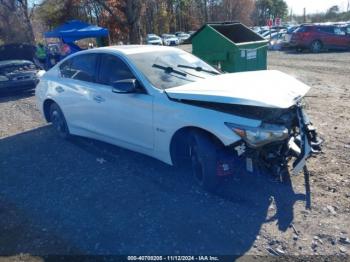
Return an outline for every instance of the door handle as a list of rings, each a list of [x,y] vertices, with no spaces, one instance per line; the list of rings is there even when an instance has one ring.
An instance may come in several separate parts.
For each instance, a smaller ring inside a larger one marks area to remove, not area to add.
[[[106,100],[104,98],[99,95],[95,95],[94,97],[93,95],[93,100],[97,102],[98,103],[104,102]]]

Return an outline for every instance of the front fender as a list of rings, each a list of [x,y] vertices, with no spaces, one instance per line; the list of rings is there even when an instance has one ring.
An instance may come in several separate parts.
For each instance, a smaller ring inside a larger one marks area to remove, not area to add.
[[[206,131],[212,134],[226,146],[233,144],[241,139],[238,135],[231,131],[224,123],[227,122],[254,127],[258,127],[262,122],[258,120],[254,120],[233,115],[197,106],[195,106],[171,100],[159,99],[154,104],[154,111],[155,149],[156,157],[167,163],[171,164],[170,147],[172,138],[178,130],[189,127],[198,128]]]

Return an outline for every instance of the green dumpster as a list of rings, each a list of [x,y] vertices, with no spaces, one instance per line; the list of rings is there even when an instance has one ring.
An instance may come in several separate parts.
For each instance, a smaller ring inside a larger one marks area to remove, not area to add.
[[[226,72],[236,72],[262,70],[267,70],[267,47],[268,41],[248,28],[244,25],[238,22],[234,22],[232,23],[214,23],[206,24],[193,35],[191,39],[192,41],[193,54],[212,65],[220,68]]]

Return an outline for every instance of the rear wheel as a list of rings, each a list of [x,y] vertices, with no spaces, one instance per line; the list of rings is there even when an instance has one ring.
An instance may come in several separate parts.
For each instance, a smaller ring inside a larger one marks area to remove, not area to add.
[[[322,49],[323,45],[322,45],[321,41],[317,40],[315,42],[314,40],[311,44],[311,47],[310,48],[313,53],[319,53]]]
[[[70,137],[70,133],[64,116],[61,110],[57,104],[53,103],[50,108],[50,121],[51,121],[53,126],[59,135],[63,138],[67,139]]]
[[[194,132],[190,137],[189,145],[190,153],[190,157],[192,169],[192,173],[194,177],[198,184],[206,190],[210,192],[215,192],[218,188],[222,178],[217,175],[217,151],[219,150],[219,146],[215,145],[208,136],[204,134],[199,132]]]

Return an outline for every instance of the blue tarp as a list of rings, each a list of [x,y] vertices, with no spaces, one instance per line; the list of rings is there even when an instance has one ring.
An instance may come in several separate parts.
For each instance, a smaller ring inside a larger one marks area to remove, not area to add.
[[[78,20],[72,20],[58,27],[52,31],[44,33],[45,38],[60,38],[66,43],[74,42],[75,41],[80,39],[89,38],[104,37],[108,36],[108,29],[89,24]]]

